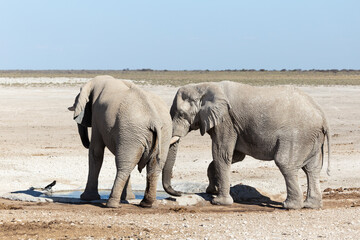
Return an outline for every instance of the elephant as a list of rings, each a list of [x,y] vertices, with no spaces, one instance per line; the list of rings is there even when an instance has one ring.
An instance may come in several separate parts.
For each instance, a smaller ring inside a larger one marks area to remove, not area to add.
[[[170,111],[173,125],[173,129],[171,142],[176,142],[170,147],[170,151],[175,152],[168,157],[169,165],[173,166],[176,157],[177,143],[191,131],[200,129],[201,136],[208,132],[212,141],[212,154],[213,160],[208,167],[209,186],[205,189],[207,193],[217,194],[210,203],[220,205],[231,205],[233,200],[229,193],[230,183],[229,179],[231,163],[242,161],[248,155],[256,159],[268,161],[273,160],[281,172],[285,179],[287,194],[286,200],[282,204],[285,209],[322,208],[322,198],[320,186],[320,173],[324,159],[324,144],[326,138],[328,150],[328,164],[327,173],[330,173],[330,131],[325,114],[317,103],[309,96],[292,86],[254,86],[228,81],[221,82],[208,82],[196,84],[190,84],[179,88],[174,98]],[[307,177],[307,194],[304,202],[298,181],[298,171],[301,167]]]
[[[168,107],[162,99],[154,94],[144,91],[131,82],[118,80],[110,76],[97,76],[83,85],[72,106],[68,109],[74,112],[74,119],[78,125],[78,129],[83,145],[89,148],[89,167],[88,178],[85,190],[81,195],[81,199],[90,201],[100,199],[98,191],[98,177],[102,165],[105,146],[115,155],[116,171],[116,177],[106,206],[112,208],[121,207],[120,202],[121,195],[124,189],[123,199],[133,197],[130,182],[130,174],[137,164],[140,172],[146,166],[147,173],[146,180],[146,188],[144,197],[140,203],[141,207],[151,207],[156,198],[157,179],[166,164],[172,130],[172,123]],[[91,142],[88,136],[88,127],[91,127]],[[164,183],[171,181],[163,177]],[[173,169],[172,165],[165,169]],[[172,177],[167,173],[162,175]]]

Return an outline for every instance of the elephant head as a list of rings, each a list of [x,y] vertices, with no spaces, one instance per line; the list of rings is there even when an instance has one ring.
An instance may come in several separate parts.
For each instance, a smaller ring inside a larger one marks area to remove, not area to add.
[[[201,129],[200,130],[201,135],[203,135],[215,126],[223,121],[224,117],[228,114],[231,107],[227,98],[224,93],[222,85],[215,83],[204,83],[200,84],[190,84],[180,88],[174,98],[170,111],[171,117],[172,117],[173,129],[171,144],[166,165],[169,166],[163,169],[167,171],[167,175],[163,172],[163,184],[172,190],[170,179],[172,168],[176,159],[176,153],[179,139],[187,135],[189,131]],[[169,176],[165,179],[164,179],[165,176]]]
[[[201,84],[193,84],[187,85],[179,89],[174,99],[170,112],[173,123],[173,137],[178,137],[180,138],[186,136],[189,131],[200,129],[201,136],[203,135],[212,128],[223,121],[224,116],[229,113],[230,105],[228,100],[224,93],[222,86],[216,83],[205,83]]]

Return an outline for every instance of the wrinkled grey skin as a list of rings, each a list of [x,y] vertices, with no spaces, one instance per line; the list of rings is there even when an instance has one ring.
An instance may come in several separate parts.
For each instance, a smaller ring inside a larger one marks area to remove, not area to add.
[[[82,143],[85,148],[89,149],[90,144],[87,127],[80,124],[77,124],[78,128],[78,132],[80,136]],[[135,195],[132,191],[130,176],[124,188],[121,196],[121,200],[128,200],[135,199]],[[100,199],[100,194],[99,196],[98,192],[93,192],[93,194],[89,194],[89,192],[81,194],[80,198],[85,201],[88,201]],[[74,111],[73,107],[69,107],[69,110]]]
[[[199,129],[203,136],[206,132],[211,136],[213,160],[208,168],[209,184],[206,192],[218,195],[212,200],[213,204],[227,205],[232,204],[233,200],[229,194],[230,186],[229,178],[231,163],[243,160],[246,154],[261,160],[274,160],[284,177],[286,182],[287,196],[283,206],[289,209],[298,209],[303,207],[314,208],[320,208],[322,204],[319,176],[323,163],[323,147],[326,136],[329,148],[329,129],[324,113],[316,103],[307,95],[292,87],[255,87],[233,82],[226,81],[215,83],[190,84],[180,88],[175,97],[171,109],[171,115],[173,122],[173,136],[184,137],[190,131]],[[298,181],[298,169],[303,169],[307,176],[308,187],[306,199],[304,202]],[[169,161],[175,161],[175,157]]]
[[[120,198],[124,188],[128,189],[126,198],[132,197],[131,186],[128,184],[131,172],[137,164],[140,172],[146,165],[147,175],[147,182],[144,199],[139,204],[144,207],[151,207],[156,198],[156,189],[158,177],[165,164],[170,142],[172,127],[170,115],[166,104],[157,96],[142,90],[132,83],[115,79],[109,76],[99,76],[85,84],[76,98],[73,106],[69,110],[74,110],[74,119],[78,124],[78,128],[84,147],[89,146],[89,170],[86,188],[81,198],[85,200],[99,199],[98,188],[98,178],[103,160],[105,146],[114,154],[117,172],[113,187],[107,203],[107,207],[119,207]],[[88,138],[87,127],[92,127],[91,142]],[[164,181],[170,182],[169,178]]]

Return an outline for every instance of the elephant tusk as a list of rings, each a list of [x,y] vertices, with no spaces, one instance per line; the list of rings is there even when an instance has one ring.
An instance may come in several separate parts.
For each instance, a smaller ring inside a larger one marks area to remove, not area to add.
[[[177,142],[178,140],[179,142],[180,137],[179,136],[175,136],[171,138],[173,139],[170,140],[170,145],[171,145]]]

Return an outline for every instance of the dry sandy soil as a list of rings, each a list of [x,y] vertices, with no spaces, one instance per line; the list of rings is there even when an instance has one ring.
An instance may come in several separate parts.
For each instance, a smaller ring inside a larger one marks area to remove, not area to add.
[[[331,177],[325,174],[326,163],[321,175],[324,204],[323,210],[304,210],[289,211],[280,208],[280,202],[285,199],[285,184],[282,176],[273,162],[262,162],[246,156],[245,161],[232,165],[231,181],[234,190],[245,190],[258,194],[259,198],[240,198],[230,207],[213,206],[207,201],[203,201],[193,206],[179,206],[174,203],[166,204],[161,200],[153,209],[143,209],[135,204],[124,204],[120,209],[108,209],[104,207],[104,202],[79,204],[17,201],[0,198],[0,239],[7,239],[114,239],[240,239],[359,239],[360,233],[360,87],[307,87],[298,87],[313,97],[323,108],[329,119],[332,139],[331,148]],[[72,115],[67,109],[72,103],[79,90],[78,86],[19,87],[1,86],[0,94],[0,196],[8,197],[10,192],[23,192],[22,199],[32,200],[30,196],[26,199],[26,191],[31,187],[43,187],[56,179],[54,191],[67,190],[80,190],[85,187],[87,175],[87,151],[82,147]],[[211,160],[211,142],[208,136],[201,137],[199,133],[195,132],[190,134],[181,141],[173,177],[174,187],[180,190],[188,190],[192,188],[196,192],[202,192],[207,183],[206,170]],[[100,188],[105,189],[111,188],[115,173],[113,156],[107,151],[99,180]],[[145,89],[157,93],[170,105],[177,88],[162,86],[140,86]],[[145,181],[145,174],[134,171],[132,175],[133,187],[137,189],[144,189]],[[302,172],[299,178],[304,192],[306,189],[306,177]]]

